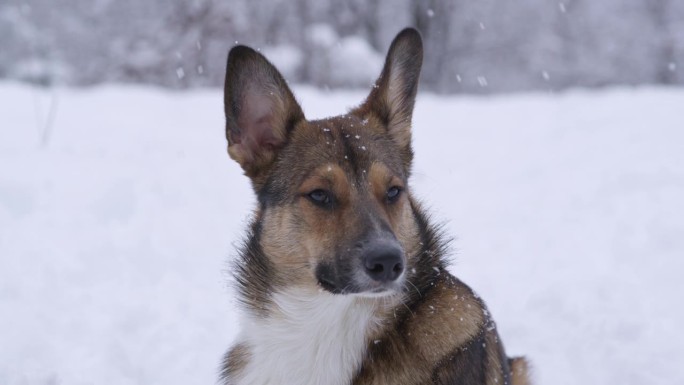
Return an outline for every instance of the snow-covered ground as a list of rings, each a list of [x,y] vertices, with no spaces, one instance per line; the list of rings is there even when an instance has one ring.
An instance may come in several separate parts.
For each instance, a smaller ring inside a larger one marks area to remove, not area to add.
[[[0,82],[0,385],[214,384],[220,360],[237,331],[235,305],[230,296],[227,268],[253,203],[248,182],[226,154],[220,91],[177,93],[147,88],[111,86],[85,90],[57,89],[57,112],[46,143],[40,145],[51,94],[21,85]],[[575,91],[560,95],[537,94],[483,98],[419,95],[414,125],[416,158],[413,186],[439,220],[447,223],[457,257],[452,271],[478,291],[492,310],[510,354],[526,354],[534,364],[536,384],[684,384],[684,178],[684,90],[652,89],[616,89],[597,92]],[[340,113],[363,99],[364,92],[327,93],[300,87],[295,90],[310,118]]]

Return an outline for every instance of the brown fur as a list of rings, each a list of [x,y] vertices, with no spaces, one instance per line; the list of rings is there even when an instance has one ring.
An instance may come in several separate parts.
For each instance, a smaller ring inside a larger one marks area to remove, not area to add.
[[[520,358],[509,361],[485,305],[467,286],[447,272],[444,244],[413,197],[408,183],[413,155],[411,147],[411,120],[422,57],[422,43],[416,30],[404,30],[393,42],[380,78],[364,103],[344,116],[308,122],[281,75],[264,57],[247,47],[236,47],[230,53],[227,67],[225,100],[226,128],[230,156],[240,164],[251,181],[259,201],[250,232],[242,249],[236,269],[239,299],[251,317],[278,317],[278,310],[272,295],[290,287],[302,288],[310,292],[325,290],[339,296],[375,291],[377,283],[358,280],[358,259],[370,239],[398,243],[405,258],[403,287],[393,288],[395,294],[377,299],[360,297],[354,301],[373,310],[379,325],[368,329],[366,353],[352,377],[352,384],[447,384],[528,385],[526,362]],[[224,368],[224,378],[227,384],[240,373],[252,358],[248,346],[239,343],[228,352]],[[329,199],[322,203],[313,199],[311,193],[322,190]],[[393,188],[401,190],[396,199],[388,197]]]
[[[530,371],[528,362],[525,358],[521,357],[517,357],[509,360],[509,365],[511,369],[511,383],[515,385],[531,385],[530,376]]]
[[[247,347],[241,344],[235,344],[224,357],[224,366],[222,371],[222,375],[226,376],[230,373],[238,373],[244,368],[247,363],[249,359],[249,351]]]

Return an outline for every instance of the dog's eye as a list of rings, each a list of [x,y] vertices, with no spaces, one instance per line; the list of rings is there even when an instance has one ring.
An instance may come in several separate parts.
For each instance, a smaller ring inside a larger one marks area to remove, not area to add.
[[[332,200],[330,195],[327,191],[320,189],[316,189],[308,194],[309,199],[315,203],[316,204],[322,206],[327,206],[331,204]]]
[[[400,187],[396,186],[394,186],[389,189],[388,190],[386,195],[389,202],[393,202],[397,200],[400,195],[401,191],[402,191]]]

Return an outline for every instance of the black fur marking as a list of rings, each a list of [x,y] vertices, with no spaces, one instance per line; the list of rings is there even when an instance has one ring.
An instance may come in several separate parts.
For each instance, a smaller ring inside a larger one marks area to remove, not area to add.
[[[352,171],[352,175],[358,175],[359,166],[358,164],[359,160],[357,155],[357,151],[355,145],[352,141],[353,136],[347,137],[343,135],[340,139],[343,146],[346,164]]]
[[[453,353],[449,355],[439,363],[433,374],[432,383],[440,385],[481,385],[486,383],[486,376],[488,364],[488,357],[486,349],[485,335],[483,330],[479,335],[464,346],[456,348]]]
[[[383,126],[387,129],[389,129],[390,119],[390,112],[389,108],[386,104],[382,104],[377,107],[376,112],[378,118]]]
[[[287,190],[278,182],[273,172],[267,180],[265,184],[261,189],[257,191],[257,199],[262,210],[266,209],[268,207],[273,207],[284,204],[293,198],[289,195]]]
[[[322,288],[334,294],[340,294],[341,292],[336,281],[334,269],[332,265],[325,263],[319,263],[316,269],[316,276]]]
[[[440,274],[440,271],[444,271],[448,261],[446,257],[448,249],[448,241],[445,241],[440,227],[431,226],[428,215],[424,213],[416,201],[412,199],[410,201],[413,211],[415,220],[418,225],[421,238],[422,247],[420,251],[420,255],[414,258],[416,271],[414,284],[423,292],[428,290],[436,280],[436,276]]]
[[[496,337],[498,342],[499,348],[499,360],[502,367],[502,371],[504,379],[504,385],[511,385],[511,374],[512,376],[511,367],[511,360],[507,356],[503,344],[498,340],[499,338],[497,333]]]
[[[261,227],[259,218],[255,218],[247,237],[242,246],[239,255],[241,256],[236,261],[234,267],[234,275],[236,280],[238,293],[238,301],[249,311],[258,316],[266,316],[268,313],[268,306],[273,288],[278,284],[272,263],[263,252],[260,245]]]

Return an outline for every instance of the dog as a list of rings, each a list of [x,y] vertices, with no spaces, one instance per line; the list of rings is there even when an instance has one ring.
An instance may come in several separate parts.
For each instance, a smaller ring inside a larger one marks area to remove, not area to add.
[[[238,45],[230,50],[227,62],[224,101],[229,156],[242,167],[256,194],[258,205],[235,265],[235,282],[242,313],[240,334],[224,358],[221,374],[222,384],[243,385],[287,384],[362,385],[456,384],[524,385],[529,383],[525,358],[508,359],[485,304],[469,287],[447,272],[445,242],[414,197],[408,183],[412,165],[411,123],[423,54],[422,40],[417,30],[408,28],[399,33],[390,46],[382,71],[365,102],[345,115],[308,122],[282,75],[265,57],[249,47]]]

